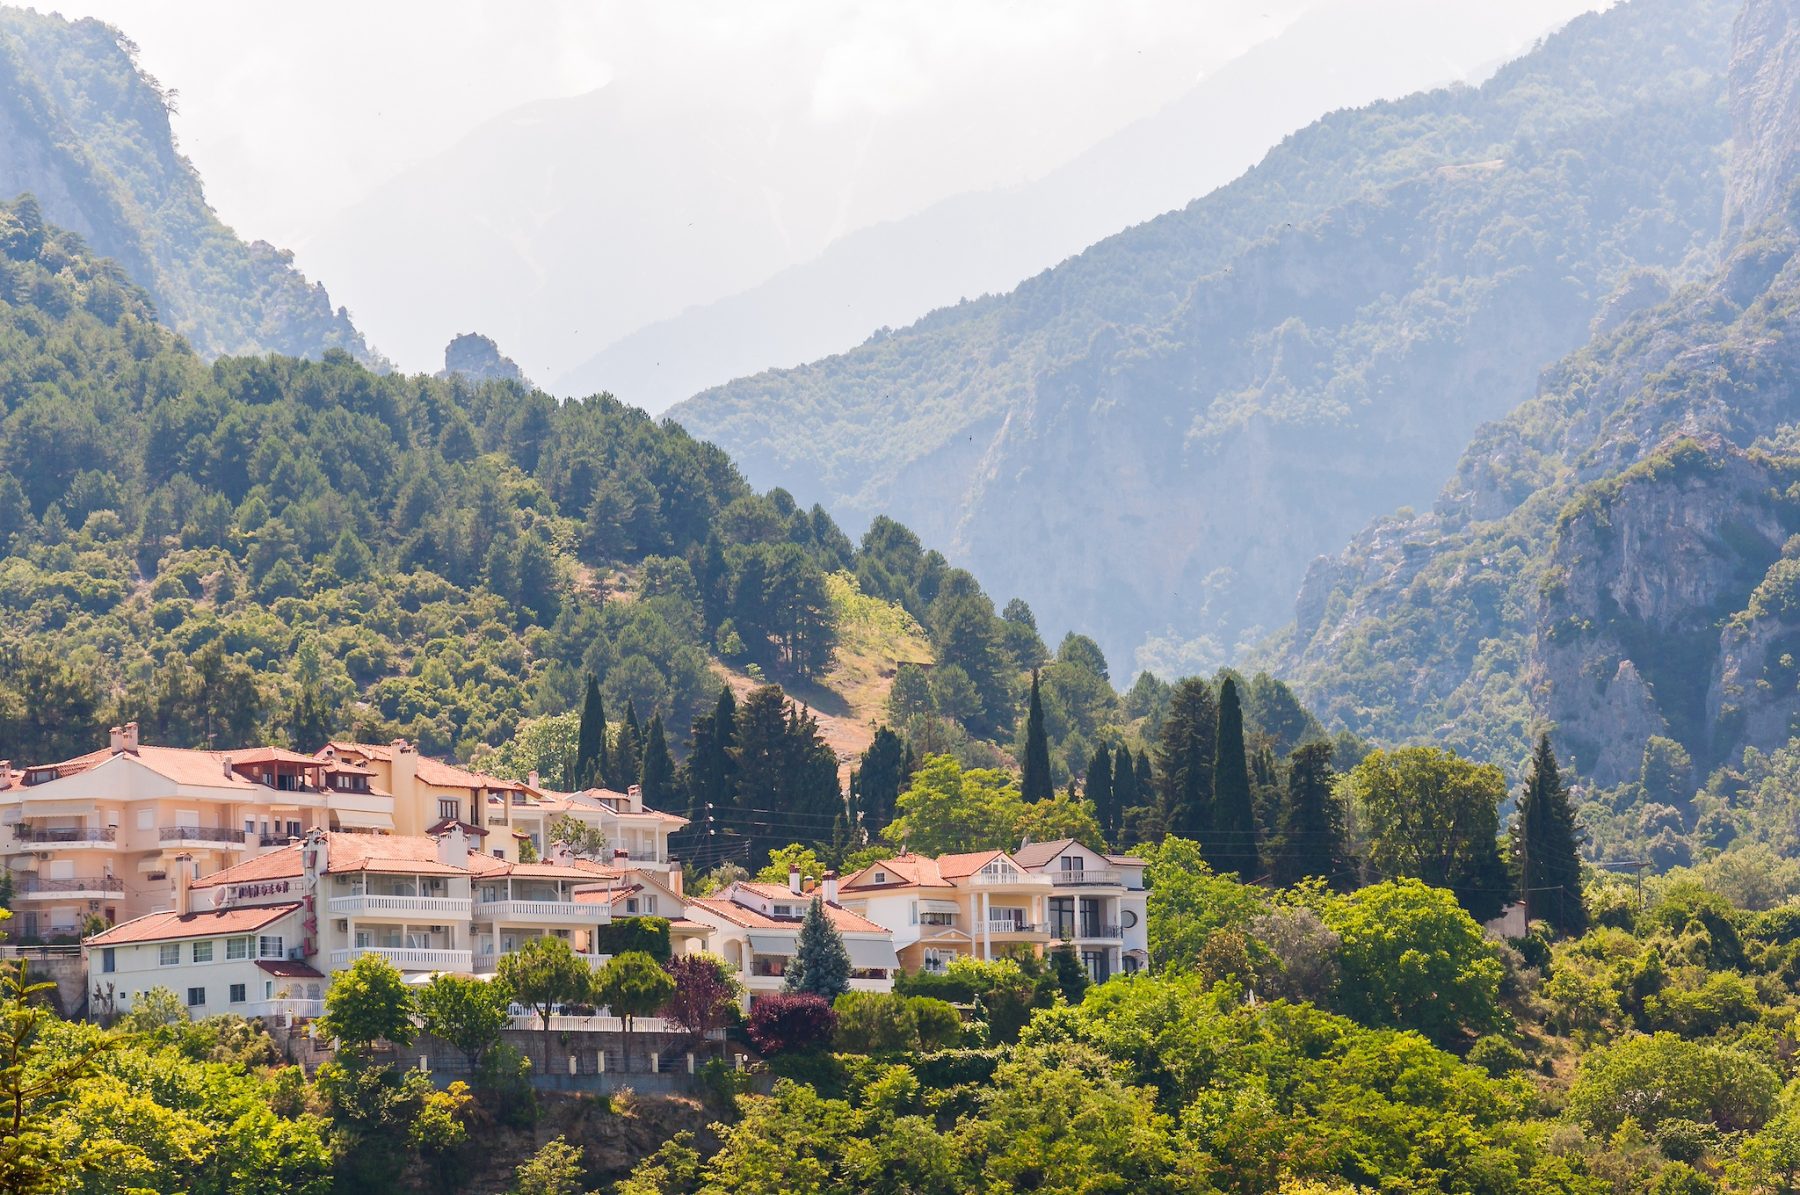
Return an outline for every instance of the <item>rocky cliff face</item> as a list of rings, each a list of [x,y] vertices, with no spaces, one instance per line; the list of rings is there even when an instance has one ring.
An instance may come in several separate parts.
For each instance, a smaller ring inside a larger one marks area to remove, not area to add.
[[[441,378],[460,376],[476,383],[487,381],[511,381],[530,386],[521,369],[512,359],[502,354],[494,340],[489,337],[474,333],[464,333],[453,338],[444,350],[444,368],[435,375]]]
[[[1740,232],[1769,218],[1789,202],[1800,159],[1800,43],[1792,35],[1800,21],[1800,0],[1747,0],[1734,28],[1734,52],[1730,68],[1734,152],[1725,218],[1727,231]]]
[[[1757,125],[1757,142],[1738,145],[1734,160],[1753,176],[1733,176],[1734,220],[1723,261],[1710,278],[1620,320],[1599,320],[1596,340],[1546,373],[1537,397],[1476,436],[1430,515],[1374,522],[1344,553],[1315,564],[1302,588],[1293,631],[1273,652],[1326,715],[1379,738],[1434,736],[1498,759],[1518,759],[1531,729],[1552,725],[1585,777],[1606,786],[1634,776],[1646,737],[1676,738],[1702,770],[1734,760],[1748,745],[1766,750],[1786,744],[1800,715],[1794,692],[1798,613],[1788,598],[1799,575],[1794,452],[1800,445],[1800,214],[1784,200],[1753,224],[1748,216],[1793,184],[1792,115]],[[1733,76],[1758,91],[1793,57],[1800,31],[1792,6],[1772,1],[1741,17]],[[1736,94],[1734,112],[1758,111],[1759,99]]]

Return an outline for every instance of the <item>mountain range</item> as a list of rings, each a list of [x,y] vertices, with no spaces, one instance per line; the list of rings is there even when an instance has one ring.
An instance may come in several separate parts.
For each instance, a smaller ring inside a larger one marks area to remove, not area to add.
[[[1006,294],[962,303],[802,368],[772,371],[700,394],[671,411],[689,429],[726,447],[751,477],[826,505],[850,524],[888,510],[1003,593],[1027,594],[1046,628],[1093,627],[1109,657],[1174,673],[1218,665],[1282,625],[1311,560],[1340,547],[1371,518],[1406,503],[1427,503],[1481,422],[1502,415],[1530,393],[1541,369],[1585,341],[1588,327],[1655,290],[1640,274],[1679,279],[1708,268],[1719,224],[1729,120],[1724,101],[1733,5],[1719,0],[1636,0],[1577,20],[1477,88],[1455,87],[1331,114],[1286,139],[1245,175],[1180,209],[1111,237]]]

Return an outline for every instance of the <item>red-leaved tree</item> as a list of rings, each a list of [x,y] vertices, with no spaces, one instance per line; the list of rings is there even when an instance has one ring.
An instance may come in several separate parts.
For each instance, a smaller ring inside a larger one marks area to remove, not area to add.
[[[765,1055],[812,1049],[828,1043],[835,1029],[836,1015],[832,1007],[823,997],[809,993],[780,993],[759,998],[752,1010],[747,1030],[753,1044]]]
[[[671,959],[664,965],[675,982],[675,991],[661,1010],[660,1015],[696,1040],[731,1023],[735,1004],[742,989],[724,960],[712,953],[682,954]]]

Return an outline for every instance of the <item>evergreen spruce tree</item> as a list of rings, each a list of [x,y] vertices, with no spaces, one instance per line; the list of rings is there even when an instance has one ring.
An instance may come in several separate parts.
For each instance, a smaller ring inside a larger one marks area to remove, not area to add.
[[[1515,852],[1527,918],[1546,921],[1562,934],[1580,934],[1588,924],[1581,884],[1580,831],[1547,734],[1541,734],[1538,741],[1515,822]]]
[[[1033,670],[1029,695],[1021,787],[1022,798],[1030,803],[1051,799],[1054,793],[1050,759],[1039,688],[1039,674]]]
[[[631,785],[640,783],[643,743],[642,732],[633,701],[628,698],[624,722],[620,728],[618,738],[611,753],[615,783],[611,786],[618,791],[626,791]]]
[[[1087,767],[1084,783],[1085,795],[1094,808],[1096,816],[1109,844],[1116,844],[1119,836],[1119,816],[1114,800],[1114,789],[1112,777],[1112,758],[1107,746],[1103,743],[1098,746]]]
[[[676,766],[667,745],[661,715],[653,716],[644,746],[639,781],[645,806],[665,810],[674,799],[676,788]]]
[[[572,786],[578,790],[605,784],[610,777],[610,768],[607,756],[607,728],[604,706],[596,678],[591,673],[588,677],[578,732],[576,756],[573,767]]]
[[[1138,753],[1135,763],[1136,790],[1144,801],[1150,801],[1156,792],[1152,763],[1149,751],[1146,749]]]
[[[872,839],[879,836],[893,819],[896,799],[907,785],[905,750],[899,736],[885,725],[876,730],[871,746],[864,752],[857,774],[857,798],[863,831]]]
[[[1212,827],[1202,841],[1203,854],[1217,871],[1236,874],[1246,882],[1260,875],[1257,824],[1244,741],[1242,714],[1235,678],[1225,676],[1219,691],[1216,747],[1213,764]]]
[[[811,993],[832,1001],[849,990],[851,963],[840,933],[825,913],[822,899],[815,895],[802,920],[793,957],[787,965],[784,978],[784,990],[791,993]]]
[[[1217,748],[1218,708],[1211,688],[1203,678],[1187,678],[1176,684],[1157,746],[1157,794],[1163,806],[1167,832],[1202,843],[1203,847],[1210,841],[1213,824],[1213,766]]]
[[[1309,877],[1321,877],[1340,891],[1349,887],[1352,875],[1344,810],[1334,791],[1335,773],[1332,766],[1332,744],[1320,741],[1298,747],[1289,755],[1289,770],[1280,833],[1272,863],[1275,881],[1284,887]]]
[[[836,821],[846,808],[838,780],[836,755],[819,735],[816,717],[786,699],[779,685],[769,685],[753,690],[739,707],[733,756],[737,771],[737,799],[728,828],[750,839],[747,857],[754,871],[771,850],[795,841],[825,844],[830,841]]]

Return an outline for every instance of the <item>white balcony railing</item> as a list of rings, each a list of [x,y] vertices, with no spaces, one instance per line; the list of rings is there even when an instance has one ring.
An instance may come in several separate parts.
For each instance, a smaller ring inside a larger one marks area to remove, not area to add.
[[[540,922],[575,923],[591,925],[610,921],[610,907],[603,904],[566,901],[521,900],[508,899],[476,902],[472,916],[477,920],[520,922]]]
[[[987,932],[991,935],[1049,935],[1049,926],[1044,923],[1034,923],[1002,919],[1000,920],[990,920],[987,924]]]
[[[1118,870],[1111,868],[1089,868],[1085,869],[1047,872],[1053,885],[1058,887],[1081,886],[1118,886],[1122,884],[1121,874]]]
[[[423,916],[445,920],[466,919],[470,914],[472,902],[467,898],[356,893],[351,895],[332,897],[328,903],[331,914],[354,916],[398,916],[402,917]]]
[[[303,999],[275,999],[252,1004],[245,1015],[290,1023],[294,1020],[317,1018],[323,1015],[323,1001]]]
[[[476,955],[473,970],[477,976],[492,976],[497,970],[498,954],[491,952]],[[576,952],[575,956],[588,964],[590,968],[597,969],[606,965],[612,958],[611,954],[588,953]]]
[[[160,843],[165,846],[200,844],[207,846],[234,846],[241,847],[247,845],[244,831],[220,827],[182,826],[160,826],[158,833]]]
[[[367,946],[335,951],[329,956],[333,970],[348,968],[362,955],[373,955],[386,959],[400,969],[418,971],[447,971],[470,972],[472,963],[471,951],[394,947]]]

